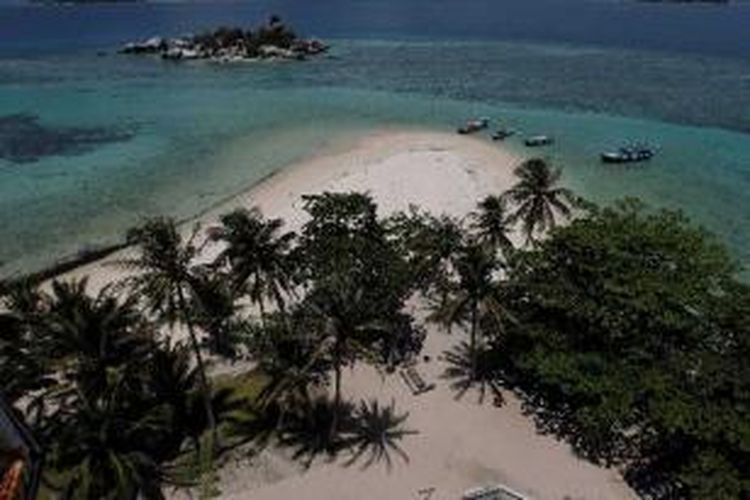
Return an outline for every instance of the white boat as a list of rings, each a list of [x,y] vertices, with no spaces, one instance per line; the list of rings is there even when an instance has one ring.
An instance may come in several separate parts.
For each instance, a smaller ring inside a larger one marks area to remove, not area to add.
[[[527,138],[523,143],[528,147],[537,147],[550,145],[554,143],[554,139],[548,136],[544,135],[538,135],[536,136],[532,136]]]
[[[655,156],[655,150],[651,148],[640,146],[634,147],[622,147],[615,151],[605,152],[601,154],[601,160],[605,163],[633,163],[647,161]]]
[[[485,129],[489,127],[490,119],[486,117],[480,117],[480,118],[467,121],[465,125],[457,129],[458,134],[468,134],[476,132]]]

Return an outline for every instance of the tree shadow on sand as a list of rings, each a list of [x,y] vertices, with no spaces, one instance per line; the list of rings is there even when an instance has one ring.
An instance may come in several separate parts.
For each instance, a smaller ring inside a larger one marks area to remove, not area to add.
[[[342,458],[344,466],[360,465],[363,470],[381,462],[390,471],[394,463],[394,457],[398,457],[405,462],[409,463],[409,457],[399,444],[406,436],[418,433],[405,427],[408,413],[398,414],[393,403],[384,406],[375,400],[367,401],[363,400],[356,404],[346,401],[341,402],[337,409],[335,403],[326,396],[310,397],[284,413],[274,422],[276,440],[280,446],[291,450],[293,459],[306,467],[310,467],[316,459],[321,458],[330,462]],[[272,419],[265,419],[266,428]]]
[[[472,359],[471,348],[467,342],[461,342],[450,350],[444,351],[443,358],[447,366],[440,378],[450,381],[450,387],[455,393],[454,399],[460,400],[470,391],[477,393],[477,404],[483,404],[487,396],[492,395],[495,406],[500,406],[503,401],[502,390],[503,386],[497,366],[496,356],[493,350],[484,346],[477,346],[476,363],[476,373],[472,373]]]

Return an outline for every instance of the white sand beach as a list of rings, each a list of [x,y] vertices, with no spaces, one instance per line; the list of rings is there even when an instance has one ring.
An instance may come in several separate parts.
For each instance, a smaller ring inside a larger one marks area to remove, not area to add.
[[[343,392],[353,400],[376,398],[384,404],[394,401],[398,410],[411,414],[406,426],[419,432],[401,443],[409,458],[408,464],[397,459],[391,472],[379,463],[363,471],[358,466],[344,467],[339,463],[317,463],[305,472],[281,459],[266,455],[259,466],[231,466],[221,474],[222,499],[285,500],[300,498],[313,500],[458,499],[467,488],[502,483],[537,500],[587,499],[596,500],[636,498],[616,470],[600,468],[576,457],[567,444],[537,433],[531,420],[523,416],[518,401],[509,395],[501,408],[494,407],[489,396],[483,405],[478,404],[476,394],[470,392],[457,402],[447,380],[440,379],[445,366],[440,359],[441,353],[465,337],[458,328],[451,335],[430,324],[424,352],[432,360],[419,362],[418,369],[428,383],[436,383],[436,389],[414,397],[397,374],[384,378],[373,369],[361,364],[344,375]],[[378,203],[383,215],[415,204],[431,212],[462,216],[468,213],[483,195],[505,191],[514,181],[512,169],[521,159],[485,138],[464,137],[451,134],[409,130],[382,130],[338,151],[327,152],[285,169],[234,200],[203,217],[204,226],[215,222],[217,215],[239,205],[260,207],[266,216],[285,218],[290,229],[297,229],[304,221],[300,196],[323,191],[368,191]],[[99,261],[75,270],[64,278],[90,275],[92,288],[99,288],[117,276],[118,270]],[[219,249],[208,246],[205,258],[210,259]],[[423,317],[419,303],[414,303],[414,315]]]

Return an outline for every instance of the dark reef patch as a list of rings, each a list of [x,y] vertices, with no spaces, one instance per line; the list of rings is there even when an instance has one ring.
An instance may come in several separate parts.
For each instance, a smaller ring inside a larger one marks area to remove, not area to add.
[[[0,158],[19,164],[36,162],[43,157],[57,155],[71,156],[88,152],[100,145],[108,143],[128,141],[136,134],[132,128],[114,127],[76,127],[50,126],[39,123],[39,116],[25,113],[19,113],[4,116],[0,116]]]

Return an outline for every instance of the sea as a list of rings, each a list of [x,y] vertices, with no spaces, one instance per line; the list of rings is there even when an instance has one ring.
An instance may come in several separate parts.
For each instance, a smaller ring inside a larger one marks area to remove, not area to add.
[[[725,242],[740,265],[750,267],[750,2],[737,1],[722,5],[658,3],[623,0],[269,0],[45,5],[0,0],[0,263],[0,277],[38,270],[81,250],[120,241],[126,230],[149,216],[166,215],[187,221],[250,187],[272,173],[321,150],[382,127],[417,127],[451,132],[467,118],[483,115],[525,134],[550,134],[557,140],[551,148],[534,151],[564,169],[564,182],[584,197],[602,203],[632,195],[657,208],[679,209]],[[279,15],[301,35],[321,37],[333,46],[326,56],[302,62],[265,62],[221,65],[207,62],[176,63],[116,54],[126,41],[194,33],[222,25],[254,26],[272,14]],[[637,167],[601,165],[599,152],[638,141],[657,147],[657,158]],[[529,154],[515,137],[503,145]]]

